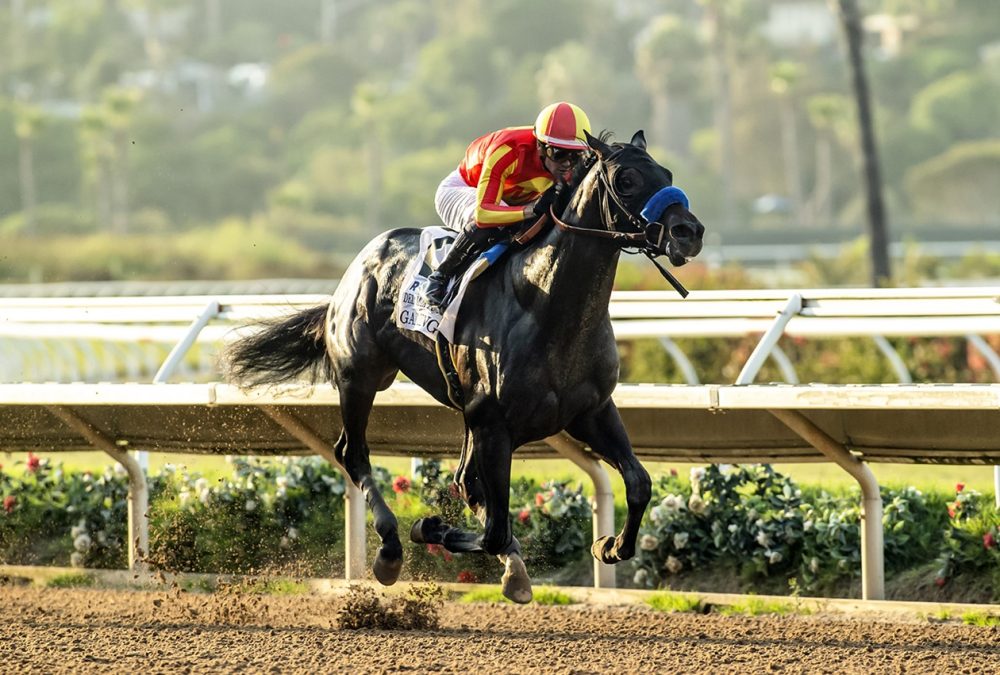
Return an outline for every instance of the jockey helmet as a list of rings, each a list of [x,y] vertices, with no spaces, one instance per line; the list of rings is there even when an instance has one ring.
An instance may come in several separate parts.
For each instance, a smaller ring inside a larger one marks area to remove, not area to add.
[[[543,144],[569,150],[583,151],[589,149],[584,132],[591,133],[590,122],[585,112],[576,105],[566,102],[556,102],[545,107],[539,114],[535,122],[533,130],[535,138]]]

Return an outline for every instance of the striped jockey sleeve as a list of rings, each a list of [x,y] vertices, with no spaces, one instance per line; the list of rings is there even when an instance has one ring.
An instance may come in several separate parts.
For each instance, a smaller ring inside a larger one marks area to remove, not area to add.
[[[477,187],[477,197],[476,220],[478,227],[487,228],[503,226],[523,221],[523,206],[507,206],[499,204],[503,199],[503,186],[506,180],[516,170],[516,152],[508,145],[501,145],[491,152],[484,162]]]

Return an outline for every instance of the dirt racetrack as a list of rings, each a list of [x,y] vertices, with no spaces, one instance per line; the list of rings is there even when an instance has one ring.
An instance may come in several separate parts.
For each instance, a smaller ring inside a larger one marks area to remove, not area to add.
[[[822,673],[1000,673],[1000,628],[929,622],[925,619],[831,614],[754,617],[659,613],[640,607],[573,606],[565,607],[445,604],[440,613],[440,629],[426,631],[350,630],[336,628],[335,615],[345,599],[321,595],[279,596],[228,596],[175,592],[46,589],[0,586],[0,662],[3,673],[335,672],[362,673],[404,672],[518,673],[793,672]]]

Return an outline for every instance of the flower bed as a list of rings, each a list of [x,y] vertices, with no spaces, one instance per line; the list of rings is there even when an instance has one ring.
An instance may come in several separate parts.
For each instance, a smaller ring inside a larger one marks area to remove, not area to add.
[[[860,515],[858,494],[836,495],[801,486],[766,465],[712,466],[692,470],[689,481],[673,473],[654,478],[654,498],[643,524],[636,559],[623,567],[637,588],[669,587],[690,574],[736,574],[748,588],[778,581],[814,593],[822,593],[860,573]],[[336,470],[318,457],[268,461],[233,459],[231,476],[215,481],[169,468],[150,477],[150,563],[165,570],[220,573],[277,570],[313,576],[337,576],[343,573],[344,482]],[[69,472],[33,455],[20,467],[0,468],[0,563],[125,568],[127,479],[123,471]],[[924,494],[913,488],[883,490],[886,569],[890,577],[927,568],[938,587],[962,584],[964,579],[990,580],[984,599],[1000,597],[1000,513],[978,493],[959,484],[954,495]],[[511,522],[533,576],[540,582],[587,586],[592,580],[590,506],[581,486],[518,479],[511,487]],[[452,554],[437,546],[420,546],[406,542],[410,526],[418,518],[437,513],[450,523],[477,530],[479,525],[457,496],[450,472],[437,462],[424,462],[413,480],[376,469],[376,479],[396,514],[407,550],[407,578],[496,582],[501,569],[490,556]],[[377,543],[369,530],[370,547]]]

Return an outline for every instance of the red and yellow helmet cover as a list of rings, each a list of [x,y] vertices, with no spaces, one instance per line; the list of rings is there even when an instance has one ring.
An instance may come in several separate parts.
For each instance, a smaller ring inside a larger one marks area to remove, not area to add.
[[[589,118],[582,109],[571,103],[561,101],[546,106],[538,115],[533,129],[536,140],[551,146],[573,150],[585,150],[589,147],[586,140],[585,131],[590,134],[591,130]]]

